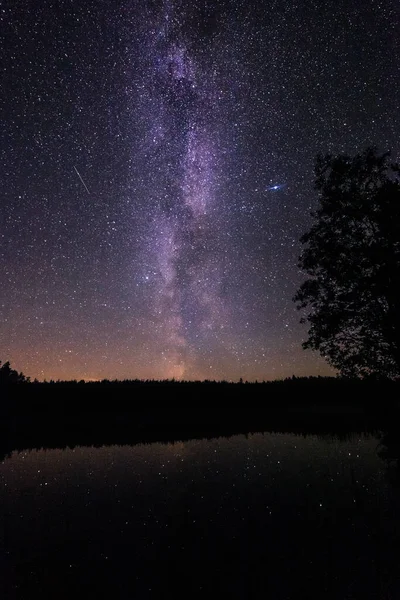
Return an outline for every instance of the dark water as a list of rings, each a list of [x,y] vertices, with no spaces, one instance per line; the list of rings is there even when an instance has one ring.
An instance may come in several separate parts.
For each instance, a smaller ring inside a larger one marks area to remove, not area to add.
[[[396,465],[381,457],[388,454],[377,436],[354,434],[345,441],[333,438],[268,433],[183,443],[28,451],[13,454],[0,464],[1,495],[2,597],[7,599],[56,598],[124,598],[207,597],[295,599],[300,598],[400,598],[400,502]]]

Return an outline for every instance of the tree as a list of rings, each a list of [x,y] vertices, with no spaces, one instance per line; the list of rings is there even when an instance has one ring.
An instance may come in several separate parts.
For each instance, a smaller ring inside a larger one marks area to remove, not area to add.
[[[9,360],[3,364],[2,364],[0,360],[0,385],[5,385],[17,383],[25,383],[29,382],[29,377],[25,377],[22,372],[20,374],[15,370],[11,368]]]
[[[315,169],[315,187],[319,194],[320,208],[313,214],[314,223],[309,231],[301,238],[304,248],[299,260],[299,266],[311,277],[301,285],[294,298],[299,309],[309,309],[308,314],[301,321],[309,323],[308,338],[302,347],[317,350],[344,376],[361,377],[372,375],[396,378],[400,374],[400,167],[390,163],[390,153],[379,154],[375,148],[369,148],[361,154],[351,157],[346,155],[317,157]]]

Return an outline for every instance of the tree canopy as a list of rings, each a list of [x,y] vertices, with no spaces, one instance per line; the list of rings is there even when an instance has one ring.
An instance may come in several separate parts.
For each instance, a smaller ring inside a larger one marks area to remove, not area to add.
[[[2,364],[0,360],[0,385],[5,385],[17,383],[25,383],[29,382],[29,378],[24,376],[22,372],[19,373],[15,370],[11,368],[9,360]]]
[[[310,230],[300,239],[304,246],[298,265],[310,276],[300,287],[294,298],[299,309],[309,309],[302,321],[309,324],[308,338],[302,347],[317,350],[343,375],[362,377],[370,375],[396,377],[400,376],[400,191],[399,166],[390,162],[390,153],[379,154],[375,147],[353,157],[345,155],[317,157],[315,168],[315,185],[320,201],[319,209],[313,214],[314,222]]]

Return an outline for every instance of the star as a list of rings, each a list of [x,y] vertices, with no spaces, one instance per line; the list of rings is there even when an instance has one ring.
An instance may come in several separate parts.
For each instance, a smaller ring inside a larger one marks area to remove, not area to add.
[[[285,184],[277,184],[269,186],[266,189],[266,191],[277,191],[282,189],[287,185]]]

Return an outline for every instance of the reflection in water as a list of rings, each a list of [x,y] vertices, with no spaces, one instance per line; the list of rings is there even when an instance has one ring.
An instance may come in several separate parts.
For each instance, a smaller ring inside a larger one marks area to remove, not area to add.
[[[188,597],[204,597],[213,592],[228,598],[400,598],[396,579],[399,551],[397,495],[386,474],[383,447],[375,437],[357,434],[346,440],[286,434],[258,434],[180,443],[25,451],[13,454],[0,465],[2,511],[5,557],[3,582],[5,598],[69,598],[73,597],[158,598],[183,592]]]
[[[387,463],[388,469],[388,475],[392,484],[397,487],[400,487],[400,441],[398,432],[395,428],[384,432],[381,436],[380,443],[378,447],[378,454]]]

